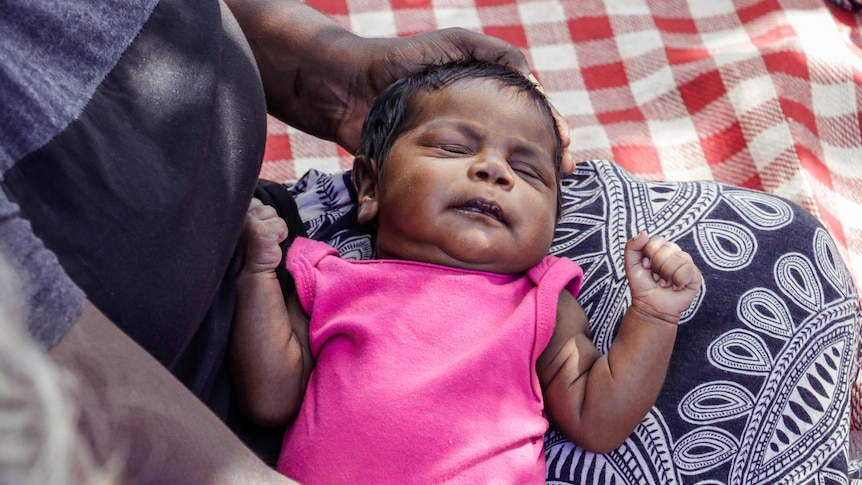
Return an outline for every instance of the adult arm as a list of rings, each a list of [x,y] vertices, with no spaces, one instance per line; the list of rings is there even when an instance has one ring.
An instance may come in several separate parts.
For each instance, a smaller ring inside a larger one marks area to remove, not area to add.
[[[92,304],[87,301],[79,318],[59,343],[48,352],[50,358],[76,375],[85,390],[95,396],[92,400],[101,412],[106,436],[95,442],[111,449],[96,449],[100,453],[118,453],[126,462],[126,474],[132,483],[197,483],[201,484],[258,483],[294,483],[265,465],[213,414],[160,364],[126,335]]]
[[[524,54],[514,46],[500,39],[459,28],[437,30],[400,38],[362,38],[350,32],[332,19],[297,0],[226,0],[249,41],[262,77],[269,112],[286,123],[313,135],[336,142],[353,153],[358,146],[361,127],[374,97],[384,88],[399,78],[421,70],[428,65],[473,57],[512,66],[527,75],[531,73]],[[564,146],[570,145],[569,130],[564,119],[558,115]],[[574,170],[574,161],[565,149],[563,172],[568,173]]]
[[[556,327],[548,345],[536,364],[545,397],[547,414],[555,427],[572,441],[588,451],[604,453],[614,450],[627,438],[653,405],[662,387],[674,345],[680,315],[690,305],[700,288],[701,277],[690,256],[662,238],[649,238],[643,233],[626,244],[626,272],[632,288],[633,303],[624,315],[618,333],[607,354],[602,355],[589,338],[589,328],[585,313],[570,292],[564,290],[560,295]]]

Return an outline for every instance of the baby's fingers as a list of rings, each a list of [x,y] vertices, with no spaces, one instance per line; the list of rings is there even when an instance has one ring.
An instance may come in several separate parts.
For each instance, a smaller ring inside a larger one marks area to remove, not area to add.
[[[626,267],[630,270],[643,266],[644,268],[648,269],[650,265],[649,261],[645,259],[644,249],[651,239],[645,232],[641,232],[627,242],[624,249],[625,251],[624,255]]]
[[[286,239],[288,235],[288,229],[286,223],[272,206],[266,205],[257,199],[252,199],[246,217],[246,225],[251,226],[250,231],[259,237],[270,238],[274,237],[279,243]]]
[[[702,280],[702,276],[689,254],[684,251],[675,243],[667,241],[650,241],[644,251],[651,260],[651,269],[654,273],[654,279],[661,282],[661,286],[666,287],[671,286],[676,290],[688,288],[699,289]]]
[[[698,268],[692,261],[683,265],[674,271],[672,279],[673,287],[676,290],[690,289],[699,290],[702,284],[702,276]]]

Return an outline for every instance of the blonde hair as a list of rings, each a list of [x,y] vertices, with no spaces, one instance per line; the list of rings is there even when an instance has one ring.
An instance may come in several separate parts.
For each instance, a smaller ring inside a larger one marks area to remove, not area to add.
[[[19,290],[13,281],[13,273],[4,260],[0,257],[0,484],[43,485],[59,485],[82,483],[100,485],[120,483],[122,465],[116,456],[106,460],[98,460],[92,446],[81,430],[81,390],[73,375],[56,365],[38,348],[23,326],[25,312]]]

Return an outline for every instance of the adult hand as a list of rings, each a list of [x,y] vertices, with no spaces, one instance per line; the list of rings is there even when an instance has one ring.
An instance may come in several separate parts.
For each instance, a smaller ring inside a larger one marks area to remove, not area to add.
[[[500,39],[459,28],[450,28],[394,39],[361,39],[363,58],[357,59],[360,64],[356,71],[354,96],[347,98],[351,104],[344,112],[338,127],[337,142],[352,152],[358,147],[360,134],[364,119],[376,95],[397,79],[421,70],[431,64],[438,64],[471,58],[508,65],[535,80],[521,51],[514,46]],[[553,109],[563,144],[563,154],[562,173],[567,174],[574,170],[574,162],[568,148],[571,141],[568,124],[558,111]]]
[[[362,124],[374,98],[380,91],[400,77],[424,69],[427,65],[469,58],[473,58],[506,64],[529,76],[529,67],[523,54],[514,46],[500,39],[458,28],[438,30],[401,38],[364,38],[356,36],[328,17],[297,0],[227,0],[250,44],[261,74],[270,113],[292,126],[318,137],[334,141],[352,153],[358,146]],[[569,145],[568,127],[562,117],[558,117],[565,147]],[[566,149],[562,171],[567,174],[575,168]]]
[[[422,70],[429,65],[473,58],[509,65],[526,75],[530,74],[526,59],[516,47],[499,39],[458,28],[433,31],[395,39],[356,39],[344,45],[346,53],[349,49],[358,48],[358,52],[348,55],[355,60],[354,79],[349,83],[351,91],[348,96],[346,109],[341,113],[335,141],[351,151],[358,147],[361,128],[365,117],[375,96],[391,83],[402,77]]]

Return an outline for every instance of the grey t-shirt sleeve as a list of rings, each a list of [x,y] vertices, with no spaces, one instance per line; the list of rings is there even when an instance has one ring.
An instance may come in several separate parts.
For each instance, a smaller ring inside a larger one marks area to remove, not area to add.
[[[0,119],[0,174],[4,174],[20,160],[52,139],[83,111],[97,88],[139,32],[159,0],[108,0],[97,2],[78,0],[59,2],[48,0],[8,1],[0,0],[0,72],[0,97],[3,101]],[[0,190],[0,254],[17,273],[29,316],[27,320],[31,335],[45,348],[55,345],[77,318],[84,302],[84,294],[72,281],[60,265],[57,258],[32,231],[29,223],[21,218],[18,206],[8,199],[6,190]]]
[[[43,349],[48,349],[58,342],[75,322],[80,314],[83,307],[85,297],[83,292],[67,275],[52,252],[45,248],[41,240],[32,232],[29,222],[21,218],[18,206],[7,198],[5,191],[0,190],[0,257],[4,258],[14,274],[23,297],[27,326],[31,335]]]

